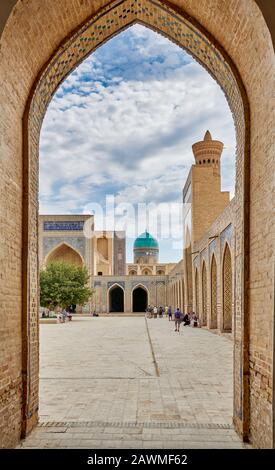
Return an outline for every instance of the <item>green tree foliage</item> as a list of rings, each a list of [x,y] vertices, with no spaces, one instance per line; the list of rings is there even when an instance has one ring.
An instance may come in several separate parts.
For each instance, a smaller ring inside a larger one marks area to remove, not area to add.
[[[54,309],[57,307],[65,308],[70,305],[82,305],[92,297],[93,292],[87,285],[89,278],[88,272],[86,267],[78,267],[71,264],[60,262],[55,262],[48,265],[45,269],[40,272],[40,305],[50,309]]]

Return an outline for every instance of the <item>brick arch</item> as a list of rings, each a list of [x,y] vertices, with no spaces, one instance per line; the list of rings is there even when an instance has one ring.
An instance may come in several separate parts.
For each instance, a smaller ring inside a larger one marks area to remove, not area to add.
[[[148,267],[144,268],[142,271],[142,275],[152,275],[152,269]]]
[[[181,305],[182,312],[185,312],[185,283],[183,278],[180,282],[181,282],[181,286],[182,300],[182,307]]]
[[[125,288],[119,283],[114,283],[108,288],[107,293],[107,310],[110,314],[112,311],[112,298],[111,298],[113,291],[117,290],[120,292],[121,290],[123,294],[122,307],[121,312],[118,313],[120,313],[124,312],[125,304]]]
[[[207,272],[206,265],[205,261],[203,261],[201,269],[201,285],[202,299],[201,306],[202,308],[201,313],[201,317],[200,317],[202,326],[207,325],[207,308],[208,304],[207,285]]]
[[[211,311],[210,328],[212,328],[216,329],[218,325],[217,322],[218,317],[217,298],[217,264],[216,259],[214,253],[212,256],[210,268],[211,272],[210,276],[211,282]]]
[[[196,309],[195,313],[199,316],[200,309],[199,298],[199,281],[198,268],[195,268],[195,305]]]
[[[47,255],[44,260],[43,264],[46,265],[53,262],[58,261],[74,264],[77,266],[84,266],[84,261],[80,253],[74,248],[65,242],[62,242],[53,248]]]
[[[150,304],[150,292],[148,288],[142,283],[136,283],[133,287],[131,291],[131,312],[135,313],[134,312],[133,305],[133,299],[134,293],[137,289],[141,289],[146,293],[147,299],[147,306],[151,305]]]
[[[230,250],[228,243],[226,243],[225,246],[222,259],[222,303],[223,307],[222,312],[222,316],[223,320],[222,325],[223,331],[227,331],[232,332],[232,321],[233,317],[232,304],[233,291],[232,278],[232,258]]]
[[[271,95],[274,85],[273,71],[274,55],[271,38],[263,17],[254,0],[230,0],[230,9],[227,2],[187,0],[169,0],[170,8],[205,34],[208,39],[228,60],[229,68],[237,67],[241,77],[239,81],[242,99],[232,113],[241,119],[235,120],[237,135],[236,199],[237,203],[236,231],[237,249],[234,258],[236,270],[236,330],[234,335],[235,359],[234,423],[240,434],[247,438],[250,431],[252,440],[258,446],[270,446],[272,441],[265,429],[272,429],[271,405],[266,396],[258,399],[261,392],[259,381],[271,383],[272,372],[264,372],[257,361],[266,340],[271,349],[266,355],[266,370],[273,371],[270,359],[273,346],[272,327],[273,323],[272,282],[257,289],[257,301],[253,295],[249,300],[249,290],[272,272],[270,253],[273,233],[271,202],[269,196],[272,190],[274,165],[272,152],[274,141],[272,130],[274,126]],[[29,110],[31,103],[28,96],[39,75],[60,43],[74,31],[79,31],[79,25],[87,23],[89,16],[100,14],[100,8],[108,6],[110,0],[47,0],[30,0],[17,3],[1,37],[0,98],[3,105],[0,132],[2,184],[1,213],[14,215],[4,218],[5,229],[0,235],[4,252],[3,261],[12,259],[15,269],[5,270],[2,284],[6,290],[13,293],[6,305],[7,317],[23,331],[22,337],[11,338],[7,335],[5,347],[11,350],[16,358],[14,370],[8,377],[12,390],[7,401],[7,413],[10,424],[10,433],[5,433],[3,443],[15,444],[21,434],[25,435],[37,423],[38,369],[37,313],[37,197],[37,141],[31,133],[24,142],[24,152],[22,138],[22,118],[27,100]],[[39,113],[45,110],[37,106],[34,110],[34,124],[39,131],[40,123]],[[259,302],[265,322],[258,323],[257,316]],[[250,107],[252,119],[248,125],[242,125]],[[26,136],[29,116],[26,112],[24,122]],[[254,367],[249,369],[248,353],[249,349]],[[15,233],[12,251],[10,245],[10,233]],[[22,189],[24,185],[24,212],[22,215]],[[166,23],[166,28],[173,30],[174,21]],[[258,249],[257,240],[262,237],[262,250]],[[249,219],[257,221],[249,230]],[[27,286],[31,286],[32,296],[28,296]],[[24,406],[21,420],[21,408],[22,396]],[[252,403],[250,420],[249,396]],[[37,25],[40,25],[39,36],[37,40]],[[22,171],[22,153],[24,153],[24,166]],[[33,330],[32,335],[28,332],[31,323]],[[248,269],[250,265],[252,274],[250,279]],[[241,27],[236,27],[236,16]],[[267,416],[265,422],[260,416]]]

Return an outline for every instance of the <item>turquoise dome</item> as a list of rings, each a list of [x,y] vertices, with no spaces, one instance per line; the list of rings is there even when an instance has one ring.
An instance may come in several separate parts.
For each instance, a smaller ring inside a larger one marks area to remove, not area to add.
[[[134,249],[144,248],[148,248],[159,249],[159,246],[157,240],[147,231],[138,236],[138,237],[135,241],[134,245]]]

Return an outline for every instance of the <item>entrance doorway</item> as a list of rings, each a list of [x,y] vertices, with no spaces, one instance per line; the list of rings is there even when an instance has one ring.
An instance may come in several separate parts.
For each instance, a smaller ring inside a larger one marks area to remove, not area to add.
[[[133,292],[133,312],[145,312],[146,309],[148,305],[148,295],[147,291],[143,288],[141,287],[137,287]]]
[[[109,311],[110,313],[114,312],[118,313],[119,311],[120,313],[124,312],[124,292],[122,288],[118,286],[114,286],[110,291],[109,296]]]

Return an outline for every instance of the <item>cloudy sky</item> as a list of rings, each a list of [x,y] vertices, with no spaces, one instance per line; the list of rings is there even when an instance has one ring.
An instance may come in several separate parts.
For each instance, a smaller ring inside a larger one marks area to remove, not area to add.
[[[181,225],[177,215],[178,206],[181,202],[181,191],[190,168],[194,161],[191,147],[194,142],[202,139],[208,128],[213,137],[225,143],[222,162],[222,190],[234,191],[235,134],[232,116],[222,91],[210,75],[187,54],[168,40],[137,24],[117,36],[99,49],[81,64],[58,89],[47,111],[43,125],[40,144],[40,214],[84,213],[106,211],[105,198],[109,194],[109,203],[113,199],[116,209],[116,229],[127,228],[127,259],[131,263],[133,237],[148,227],[151,231],[156,232],[153,222],[160,206],[164,211],[165,217],[173,223],[169,230],[155,233],[160,243],[160,261],[178,261],[181,256]],[[111,214],[108,210],[105,219],[107,229],[114,229]],[[96,229],[102,229],[101,216],[96,218]],[[145,208],[149,204],[149,221]]]

